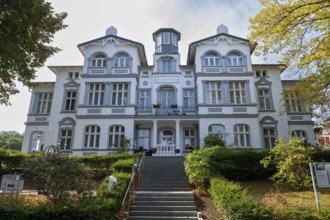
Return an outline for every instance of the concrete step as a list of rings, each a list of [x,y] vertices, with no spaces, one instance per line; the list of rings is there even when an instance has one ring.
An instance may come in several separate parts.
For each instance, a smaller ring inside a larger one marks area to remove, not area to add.
[[[132,211],[196,211],[196,207],[194,206],[138,206],[133,205],[130,209]]]
[[[143,217],[137,216],[130,216],[126,219],[129,220],[160,220],[158,219],[165,220],[199,220],[199,218],[195,217],[175,217],[159,216],[141,216]]]
[[[130,211],[129,214],[129,216],[160,216],[177,217],[181,216],[184,217],[195,217],[197,216],[197,212],[195,211]]]
[[[162,197],[164,198],[156,197],[137,197],[136,196],[135,201],[191,201],[191,198],[183,197]]]
[[[193,192],[170,192],[148,191],[139,191],[135,193],[135,197],[141,197],[139,196],[146,197],[148,196],[153,197],[157,197],[161,198],[166,197],[184,197],[191,198],[193,199],[194,197],[192,193]]]
[[[152,207],[163,206],[195,206],[195,202],[193,201],[134,201],[132,205],[135,206],[148,206]]]

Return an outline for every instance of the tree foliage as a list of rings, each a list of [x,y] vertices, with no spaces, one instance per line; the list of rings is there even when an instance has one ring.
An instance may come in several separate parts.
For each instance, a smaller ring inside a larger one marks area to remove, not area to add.
[[[300,95],[301,99],[307,103],[313,103],[314,107],[319,109],[318,116],[328,117],[330,106],[330,95],[329,91],[330,85],[330,0],[260,0],[263,7],[257,15],[250,20],[250,28],[251,32],[249,38],[251,40],[260,43],[256,50],[256,55],[272,53],[276,54],[280,53],[283,55],[282,60],[284,64],[299,71],[301,78],[300,82],[296,85],[295,89]]]
[[[14,150],[21,150],[24,136],[21,134],[15,131],[1,131],[0,134],[0,148]]]
[[[55,33],[60,30],[66,27],[63,23],[64,18],[68,15],[65,13],[55,13],[50,3],[43,0],[0,0],[0,40],[1,44],[0,49],[0,104],[9,104],[9,96],[19,92],[14,84],[16,80],[23,83],[23,85],[30,86],[30,82],[35,78],[36,69],[42,67],[47,59],[54,54],[59,51],[59,48],[50,46]]]
[[[283,139],[279,139],[278,143],[270,150],[270,155],[264,158],[261,162],[265,168],[272,164],[276,167],[277,171],[270,179],[275,182],[276,186],[285,186],[291,188],[295,190],[300,190],[306,187],[311,185],[311,180],[309,168],[309,164],[311,161],[311,156],[313,152],[313,148],[309,146],[306,146],[303,139],[293,138],[287,142]]]
[[[204,140],[204,147],[208,148],[211,147],[218,146],[223,147],[225,146],[225,142],[222,138],[221,133],[212,133],[208,134],[208,135],[204,137],[203,142]]]
[[[42,191],[47,198],[54,203],[58,203],[67,202],[70,197],[70,192],[76,192],[79,197],[83,196],[85,192],[89,192],[92,188],[91,181],[91,174],[87,171],[83,165],[69,158],[59,154],[50,154],[40,157],[29,157],[23,160],[21,167],[23,168],[24,176],[27,182],[31,183],[36,189]]]

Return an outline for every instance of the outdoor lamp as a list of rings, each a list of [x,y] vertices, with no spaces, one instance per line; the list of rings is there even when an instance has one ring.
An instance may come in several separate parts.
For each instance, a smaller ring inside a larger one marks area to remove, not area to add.
[[[114,183],[118,182],[117,181],[117,179],[113,176],[112,175],[109,177],[108,190],[111,190],[113,187]]]

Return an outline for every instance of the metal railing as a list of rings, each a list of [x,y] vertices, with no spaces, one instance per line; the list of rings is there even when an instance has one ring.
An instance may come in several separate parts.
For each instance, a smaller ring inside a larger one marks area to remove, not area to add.
[[[125,212],[129,210],[130,204],[133,200],[134,199],[133,195],[134,195],[136,177],[138,178],[137,181],[138,181],[137,184],[140,185],[141,181],[141,177],[143,172],[144,166],[145,154],[144,151],[141,159],[138,164],[135,163],[132,168],[132,173],[130,181],[128,186],[124,197],[122,203],[122,210],[125,217]]]

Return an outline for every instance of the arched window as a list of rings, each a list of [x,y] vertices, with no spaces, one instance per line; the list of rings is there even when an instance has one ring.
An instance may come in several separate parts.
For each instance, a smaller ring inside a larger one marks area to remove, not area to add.
[[[204,65],[207,66],[220,66],[220,60],[219,56],[215,53],[213,52],[209,52],[211,53],[207,53],[204,57]]]
[[[89,125],[91,126],[86,126],[84,132],[84,147],[87,148],[97,148],[99,147],[100,133],[100,127],[95,125]]]
[[[73,134],[75,122],[72,118],[67,117],[67,118],[62,119],[59,123],[60,130],[59,132],[60,146],[59,146],[61,151],[68,151],[72,150]]]
[[[227,60],[227,65],[230,66],[242,66],[243,64],[243,60],[242,56],[238,53],[230,53],[229,55],[228,53]]]
[[[107,59],[105,55],[103,54],[96,54],[92,59],[92,67],[103,68],[105,68],[107,63]]]
[[[35,152],[43,150],[44,146],[45,137],[44,136],[44,132],[42,131],[35,131],[33,132],[32,132],[30,137],[29,152]]]
[[[123,126],[119,125],[109,126],[109,148],[118,147],[120,147],[121,141],[122,140],[125,138],[125,128]]]
[[[292,137],[301,138],[303,138],[305,143],[308,143],[308,137],[306,131],[302,130],[296,130],[292,131]]]
[[[130,60],[131,60],[129,56],[128,55],[124,53],[121,53],[117,55],[114,59],[114,66],[117,67],[130,67],[131,65]]]
[[[265,149],[270,149],[275,146],[276,142],[277,133],[276,128],[276,121],[271,117],[267,117],[269,116],[265,117],[260,121],[262,129],[263,129],[263,136]]]
[[[235,124],[233,131],[234,129],[234,141],[235,145],[239,146],[240,147],[249,147],[251,146],[250,133],[250,129],[248,125],[242,124],[237,124],[236,126]]]
[[[208,130],[209,134],[215,134],[213,133],[220,134],[221,134],[221,137],[224,141],[225,139],[225,127],[223,125],[219,124],[211,124],[213,125],[209,125]]]

